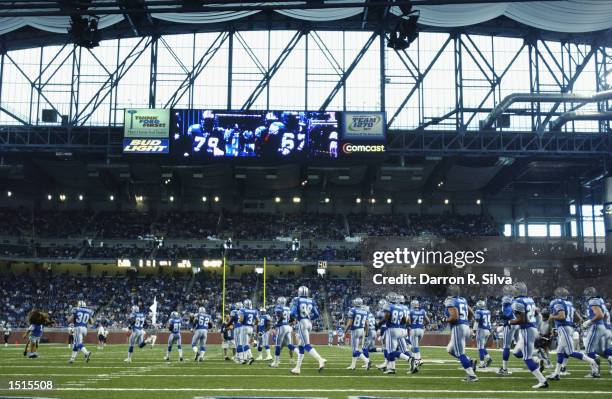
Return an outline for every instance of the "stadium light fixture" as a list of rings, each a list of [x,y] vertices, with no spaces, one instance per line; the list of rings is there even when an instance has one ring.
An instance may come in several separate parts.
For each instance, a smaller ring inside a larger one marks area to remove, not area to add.
[[[295,202],[296,204],[301,202],[301,198],[296,196],[295,198],[294,196],[292,200],[294,204]]]
[[[53,196],[50,194],[47,195],[47,200],[50,201],[52,200]]]
[[[142,195],[139,195],[135,197],[136,202],[140,203],[141,202],[142,202],[144,198],[143,197]]]
[[[66,195],[64,194],[60,194],[59,197],[60,201],[64,202],[66,199]]]
[[[392,203],[392,199],[391,198],[387,198],[386,202],[388,203],[386,204],[391,204]]]
[[[263,267],[256,267],[255,269],[255,273],[258,274],[263,274]]]
[[[78,200],[81,201],[83,201],[84,197],[82,194],[79,194],[78,196]]]
[[[114,195],[110,195],[109,198],[110,201],[114,201],[115,199]]]
[[[278,197],[275,197],[274,201],[276,202],[274,203],[279,203],[281,202],[281,198],[277,196]]]
[[[444,199],[444,204],[447,205],[449,204],[449,199]]]
[[[376,199],[375,198],[371,198],[370,201],[371,204],[375,204],[376,203]]]
[[[359,198],[356,198],[355,202],[358,204],[362,203],[361,202],[361,198],[357,197]]]
[[[11,191],[7,191],[7,197],[12,197],[12,192]]]
[[[169,199],[170,202],[174,202],[174,196],[170,196]]]
[[[330,202],[330,198],[329,197],[325,197],[324,201],[325,203],[329,203]]]
[[[207,197],[205,196],[202,197],[202,202],[206,202],[207,201]]]
[[[422,204],[422,200],[423,199],[419,198],[418,197],[417,202],[419,205]]]
[[[216,201],[216,203],[220,201],[220,200],[219,196],[215,196],[213,199],[215,203]]]
[[[480,205],[481,204],[481,200],[479,199],[477,199],[476,202],[477,205]]]

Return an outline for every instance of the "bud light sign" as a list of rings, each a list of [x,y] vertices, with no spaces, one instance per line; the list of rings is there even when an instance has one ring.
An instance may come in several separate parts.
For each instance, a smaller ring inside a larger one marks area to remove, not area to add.
[[[147,154],[151,153],[158,154],[165,154],[169,153],[169,139],[133,139],[125,138],[123,141],[123,153],[140,154]]]

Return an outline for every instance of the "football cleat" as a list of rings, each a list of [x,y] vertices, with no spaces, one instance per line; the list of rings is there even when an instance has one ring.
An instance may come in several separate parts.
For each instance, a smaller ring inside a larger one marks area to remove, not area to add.
[[[183,360],[183,357],[180,357],[179,360],[181,362],[183,362],[184,358]]]
[[[493,359],[489,357],[489,358],[485,360],[485,367],[487,367],[491,366],[492,362],[493,364]]]
[[[534,389],[545,389],[549,388],[549,385],[547,381],[543,382],[541,382],[531,387]]]
[[[93,353],[89,352],[85,355],[85,361],[88,363],[91,357],[91,354]]]
[[[194,363],[196,361],[198,361],[199,357],[199,353],[196,352],[194,359]]]
[[[479,378],[475,375],[467,375],[463,380],[463,381],[468,382],[474,382],[479,380]]]
[[[475,360],[471,360],[471,367],[474,372],[478,371],[477,370],[477,361]]]
[[[498,375],[507,376],[513,374],[508,369],[500,368],[497,372]]]
[[[273,357],[272,356],[268,356],[263,360],[268,361],[273,360]]]
[[[269,367],[274,368],[278,368],[279,366],[279,364],[275,362],[274,362],[270,364],[269,363]]]
[[[384,363],[382,363],[378,365],[375,367],[379,370],[384,372],[387,368],[387,365]]]
[[[599,378],[601,377],[599,373],[593,372],[592,372],[588,374],[584,377],[587,378]]]
[[[319,362],[319,366],[318,370],[319,372],[323,371],[324,368],[326,364],[326,359],[321,359]]]
[[[291,369],[290,372],[291,374],[298,375],[300,374],[300,369],[296,367],[296,368]]]
[[[75,363],[74,362],[74,360],[73,359],[69,359],[68,363],[71,364]]]
[[[548,376],[547,377],[548,380],[553,381],[560,381],[560,376],[557,374],[554,373]]]
[[[397,374],[396,373],[395,369],[391,369],[387,368],[384,372],[384,374],[391,375]]]
[[[355,370],[355,367],[351,366],[349,366],[345,368],[347,369],[345,370]]]
[[[370,370],[370,369],[372,365],[372,361],[368,359],[368,361],[365,366],[366,370]]]
[[[263,356],[261,354],[255,359],[258,361],[259,361],[263,360]]]
[[[247,363],[248,365],[252,365],[255,361],[256,360],[252,357],[248,359]]]
[[[124,362],[129,363],[133,362],[132,361],[130,358],[126,358],[125,360],[124,358]]]

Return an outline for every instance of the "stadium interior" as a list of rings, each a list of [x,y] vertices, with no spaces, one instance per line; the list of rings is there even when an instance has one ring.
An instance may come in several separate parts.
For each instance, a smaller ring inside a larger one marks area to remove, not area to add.
[[[392,0],[267,2],[263,1],[38,0],[0,2],[0,324],[24,333],[31,309],[44,309],[53,321],[51,344],[62,343],[75,304],[83,299],[95,311],[97,323],[115,334],[111,342],[124,349],[132,304],[147,310],[155,297],[157,320],[167,324],[175,311],[185,316],[185,331],[194,326],[186,317],[204,306],[219,328],[235,302],[249,300],[257,308],[271,307],[278,297],[297,297],[298,287],[307,286],[321,313],[311,328],[326,345],[327,333],[347,324],[347,311],[357,296],[373,309],[388,292],[369,288],[370,246],[388,240],[414,240],[425,248],[441,241],[479,240],[493,258],[487,271],[526,282],[538,307],[547,308],[556,287],[566,283],[579,313],[589,313],[584,288],[595,287],[610,306],[612,278],[612,175],[612,7],[609,1]],[[405,298],[418,300],[429,317],[427,345],[442,346],[449,333],[443,286],[433,291],[408,290]],[[139,111],[166,111],[165,136],[128,135]],[[382,137],[361,141],[347,134],[348,117],[381,114]],[[501,288],[492,286],[467,297],[472,307],[480,298],[487,302],[494,325],[503,324]],[[105,397],[103,377],[90,383],[63,386],[66,399],[80,397],[68,388],[90,387],[93,399]],[[413,394],[468,398],[469,390],[441,392],[418,384]],[[345,399],[344,386],[325,382],[326,398]],[[601,381],[594,382],[598,397],[611,394],[610,377],[602,372]],[[510,382],[499,398],[519,397]],[[408,393],[400,384],[381,398]],[[495,396],[493,381],[486,389],[476,395]],[[578,397],[587,395],[591,387],[576,387]],[[220,390],[195,392],[207,396],[226,393]],[[353,393],[374,394],[358,385]],[[23,342],[21,334],[12,336],[11,343]],[[8,371],[0,366],[0,381]],[[143,390],[130,398],[146,397]]]

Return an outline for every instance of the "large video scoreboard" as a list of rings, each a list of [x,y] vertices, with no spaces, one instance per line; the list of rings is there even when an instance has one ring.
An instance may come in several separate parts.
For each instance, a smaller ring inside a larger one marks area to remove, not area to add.
[[[168,154],[173,158],[185,158],[197,160],[250,159],[300,161],[307,160],[320,161],[352,158],[359,155],[381,155],[385,153],[386,127],[384,112],[372,112],[264,111],[248,111],[201,109],[174,109],[168,110],[126,110],[125,121],[124,153],[157,153]],[[128,130],[127,125],[133,126],[136,117],[138,131]],[[165,127],[165,135],[160,133],[162,123]],[[170,113],[166,118],[161,115],[165,112]]]

